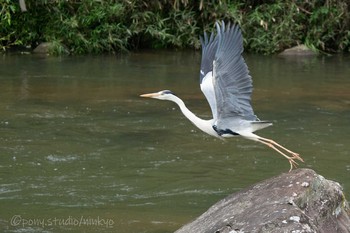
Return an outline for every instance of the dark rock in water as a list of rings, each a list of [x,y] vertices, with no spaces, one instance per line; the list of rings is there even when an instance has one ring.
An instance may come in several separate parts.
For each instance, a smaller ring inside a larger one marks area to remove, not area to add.
[[[312,56],[317,55],[317,53],[313,51],[304,45],[299,45],[285,50],[278,55],[280,56]]]
[[[33,53],[42,54],[48,54],[53,45],[51,42],[43,42],[39,44],[33,51]]]
[[[38,54],[49,54],[53,53],[60,54],[69,54],[69,49],[68,51],[67,47],[60,43],[50,42],[41,42],[33,51],[33,53]]]
[[[350,232],[350,214],[348,202],[346,201],[341,187],[338,183],[326,179],[311,169],[296,169],[289,173],[285,173],[278,176],[261,182],[251,187],[231,195],[220,201],[211,207],[203,214],[194,221],[177,230],[176,233],[249,233],[275,233],[288,232],[300,233],[304,232],[331,233],[341,233]]]

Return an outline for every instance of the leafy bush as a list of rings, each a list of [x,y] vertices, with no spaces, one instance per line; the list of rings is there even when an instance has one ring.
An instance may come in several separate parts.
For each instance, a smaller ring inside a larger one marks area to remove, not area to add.
[[[2,0],[0,19],[0,46],[3,50],[15,46],[23,46],[34,47],[41,42],[49,41],[53,44],[52,53],[60,54],[65,53],[77,54],[111,52],[116,52],[146,48],[200,48],[198,37],[205,30],[214,30],[213,26],[216,20],[233,21],[240,24],[244,34],[246,50],[257,53],[268,54],[275,53],[292,46],[303,43],[316,50],[327,52],[337,52],[350,51],[350,3],[340,0],[314,0],[306,1],[296,0],[292,1],[282,0],[273,1],[267,0],[232,1],[228,0],[155,0],[151,1],[143,0],[32,0],[25,0],[28,12],[21,12],[18,2],[13,0]]]

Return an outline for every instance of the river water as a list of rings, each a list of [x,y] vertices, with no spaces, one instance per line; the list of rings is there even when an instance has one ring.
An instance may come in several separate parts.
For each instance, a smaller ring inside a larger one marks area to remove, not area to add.
[[[29,55],[5,55],[0,58],[0,153],[0,232],[137,232],[159,233],[172,232],[198,216],[217,201],[232,193],[262,180],[288,171],[289,165],[286,159],[265,146],[240,138],[223,141],[208,136],[195,128],[180,112],[175,104],[171,102],[140,98],[139,94],[169,89],[181,97],[192,111],[202,118],[210,118],[209,107],[198,86],[200,52],[146,51],[121,56],[73,57],[45,57]],[[305,161],[300,167],[312,168],[318,173],[341,184],[346,193],[350,193],[350,58],[342,56],[291,59],[269,56],[245,55],[254,81],[253,106],[260,119],[273,121],[274,126],[257,132],[262,136],[274,139],[302,156]]]

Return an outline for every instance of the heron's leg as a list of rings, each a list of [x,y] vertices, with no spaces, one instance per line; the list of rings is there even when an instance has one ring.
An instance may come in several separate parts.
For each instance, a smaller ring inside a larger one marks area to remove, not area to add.
[[[265,138],[258,136],[258,139],[260,142],[264,142],[278,147],[282,149],[291,154],[293,159],[297,159],[303,162],[305,161],[300,157],[298,153],[293,152],[274,141],[270,139]]]
[[[272,143],[264,141],[259,139],[258,141],[268,146],[276,151],[282,155],[287,159],[288,159],[288,160],[290,164],[290,169],[289,171],[293,170],[292,169],[297,167],[298,163],[293,160],[298,158],[296,157],[292,157],[288,156],[280,150],[273,145]],[[299,155],[298,157],[300,158]]]
[[[304,162],[302,158],[296,153],[291,151],[274,141],[273,140],[261,137],[253,133],[249,132],[240,132],[240,135],[248,139],[254,140],[266,145],[276,151],[280,154],[284,156],[289,161],[291,168],[290,166],[290,171],[294,168],[292,167],[296,167],[299,164],[294,160],[298,159],[297,160]],[[291,156],[286,155],[289,153]]]

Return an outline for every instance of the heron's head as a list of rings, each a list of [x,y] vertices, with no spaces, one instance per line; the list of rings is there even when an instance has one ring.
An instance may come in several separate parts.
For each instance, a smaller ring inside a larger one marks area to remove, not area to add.
[[[172,92],[169,90],[164,90],[162,91],[161,91],[153,93],[143,94],[139,96],[141,97],[145,97],[158,99],[163,100],[172,100],[176,95]]]

